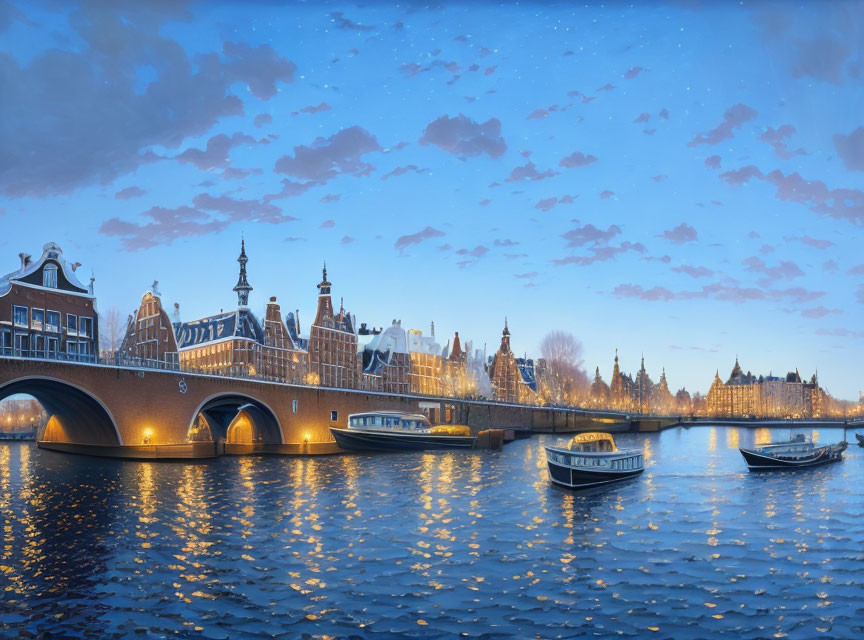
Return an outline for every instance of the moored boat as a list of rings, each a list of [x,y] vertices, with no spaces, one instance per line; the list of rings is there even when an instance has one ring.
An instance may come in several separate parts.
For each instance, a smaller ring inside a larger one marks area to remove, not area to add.
[[[344,449],[359,451],[453,449],[473,449],[477,439],[466,425],[446,425],[432,426],[425,415],[394,411],[375,411],[370,413],[350,414],[347,428],[339,428],[331,427],[330,430],[339,446]]]
[[[864,435],[855,433],[855,435],[859,446],[864,448]]]
[[[843,441],[833,444],[818,446],[810,440],[800,434],[793,439],[783,442],[776,442],[752,449],[739,449],[751,471],[805,468],[841,461],[843,452],[847,447],[847,442]]]
[[[590,488],[628,479],[644,472],[644,456],[642,450],[618,450],[610,433],[581,433],[573,437],[566,448],[550,446],[545,446],[550,480],[556,485],[572,489]]]

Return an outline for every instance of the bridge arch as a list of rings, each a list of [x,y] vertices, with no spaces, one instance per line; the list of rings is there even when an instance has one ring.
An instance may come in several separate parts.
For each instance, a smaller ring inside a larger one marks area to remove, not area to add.
[[[115,420],[109,409],[94,395],[77,386],[55,378],[39,376],[23,377],[0,385],[0,400],[13,395],[22,394],[32,396],[42,405],[49,417],[47,426],[38,438],[79,444],[122,445],[122,439]]]
[[[254,398],[242,394],[229,393],[210,396],[202,402],[193,414],[188,433],[188,441],[201,441],[226,442],[232,444],[283,444],[282,430],[274,411],[266,404]]]

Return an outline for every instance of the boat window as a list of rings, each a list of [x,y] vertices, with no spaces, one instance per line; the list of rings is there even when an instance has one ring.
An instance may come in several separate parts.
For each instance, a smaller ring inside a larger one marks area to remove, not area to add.
[[[338,420],[338,411],[334,410],[333,409],[330,413],[332,422],[337,422]]]

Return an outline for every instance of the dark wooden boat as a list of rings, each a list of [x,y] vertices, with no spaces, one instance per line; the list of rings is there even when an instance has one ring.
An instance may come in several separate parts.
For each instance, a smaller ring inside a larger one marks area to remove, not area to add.
[[[618,450],[611,435],[606,433],[584,433],[576,436],[571,440],[566,448],[550,446],[545,447],[550,480],[556,485],[570,489],[581,489],[600,486],[628,479],[640,474],[644,471],[644,456],[642,450]]]
[[[391,412],[378,411],[366,413],[349,415],[348,428],[329,428],[340,448],[357,451],[407,451],[445,449],[473,449],[477,439],[467,427],[452,425],[431,426],[425,415],[395,411]]]
[[[855,434],[858,444],[858,446],[863,447],[864,447],[864,435],[860,434]]]
[[[845,441],[828,445],[818,446],[811,441],[800,435],[795,438],[786,442],[773,443],[753,449],[739,449],[747,464],[750,471],[807,468],[829,463],[841,461],[847,445]]]

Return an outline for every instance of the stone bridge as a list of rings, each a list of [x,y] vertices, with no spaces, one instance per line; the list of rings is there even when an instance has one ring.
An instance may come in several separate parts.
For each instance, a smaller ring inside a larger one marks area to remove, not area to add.
[[[395,410],[426,413],[434,423],[469,424],[474,430],[493,428],[522,428],[537,432],[562,432],[586,430],[620,431],[634,427],[653,430],[677,421],[673,418],[632,420],[625,414],[422,396],[402,396],[358,390],[336,389],[158,369],[0,356],[0,399],[19,393],[31,395],[43,405],[50,419],[38,437],[40,447],[64,451],[122,457],[161,459],[210,457],[224,453],[322,454],[339,452],[328,428],[345,425],[349,414],[374,410]]]

